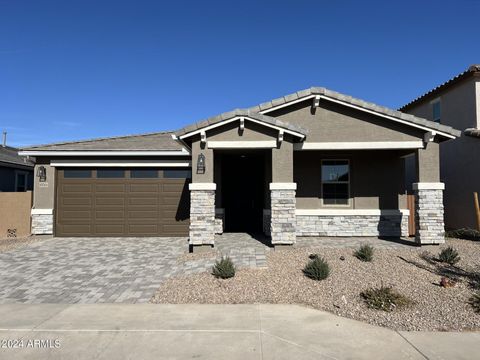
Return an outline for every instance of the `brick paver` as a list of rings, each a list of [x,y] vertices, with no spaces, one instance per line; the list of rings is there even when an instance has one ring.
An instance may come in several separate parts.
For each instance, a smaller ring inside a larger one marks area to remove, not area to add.
[[[94,303],[117,302],[124,303],[147,302],[164,279],[183,271],[182,265],[176,259],[188,249],[186,238],[54,238],[11,251],[0,254],[0,303]]]

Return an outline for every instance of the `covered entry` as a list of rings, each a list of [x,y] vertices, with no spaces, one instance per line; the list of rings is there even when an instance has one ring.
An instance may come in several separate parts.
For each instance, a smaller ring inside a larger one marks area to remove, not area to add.
[[[269,180],[271,173],[269,168],[266,164],[271,153],[264,150],[224,150],[215,153],[215,162],[218,169],[216,172],[215,181],[218,185],[218,191],[216,197],[216,206],[222,209],[224,216],[224,228],[226,232],[251,232],[256,233],[262,231],[263,215],[263,209],[269,207],[268,186]]]

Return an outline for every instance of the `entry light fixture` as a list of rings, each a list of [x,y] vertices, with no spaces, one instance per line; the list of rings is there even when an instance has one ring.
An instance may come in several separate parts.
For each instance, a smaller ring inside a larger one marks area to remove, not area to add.
[[[42,182],[46,182],[47,178],[46,173],[46,168],[43,166],[39,166],[37,170],[37,177],[39,177],[39,181]]]
[[[197,174],[204,174],[205,172],[205,157],[203,153],[201,153],[198,155],[197,164]]]

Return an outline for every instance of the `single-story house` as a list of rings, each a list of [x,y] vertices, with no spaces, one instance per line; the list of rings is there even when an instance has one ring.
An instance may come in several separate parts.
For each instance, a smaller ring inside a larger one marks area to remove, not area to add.
[[[440,243],[444,241],[444,226],[442,193],[445,185],[440,181],[439,162],[439,143],[456,138],[461,133],[451,127],[370,103],[323,88],[313,87],[247,109],[230,111],[175,131],[36,146],[24,149],[21,154],[37,157],[38,175],[35,179],[35,193],[32,214],[32,233],[52,233],[57,236],[188,236],[191,249],[214,245],[215,234],[225,231],[242,232],[262,231],[269,235],[274,246],[294,244],[297,236],[407,236],[410,213],[407,209],[404,175],[404,157],[415,154],[416,172],[415,194],[416,241],[420,244]]]
[[[21,156],[17,153],[19,149],[7,145],[6,140],[6,132],[4,132],[2,144],[0,146],[0,192],[18,192],[31,191],[33,188],[33,178],[34,160],[26,156]]]

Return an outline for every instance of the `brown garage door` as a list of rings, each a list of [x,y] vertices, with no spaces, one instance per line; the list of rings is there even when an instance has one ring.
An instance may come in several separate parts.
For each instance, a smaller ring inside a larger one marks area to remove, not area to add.
[[[168,169],[130,169],[102,168],[94,169],[72,168],[66,168],[57,170],[57,188],[56,225],[55,232],[56,236],[187,236],[189,226],[189,198],[188,185],[191,175],[190,170]]]

